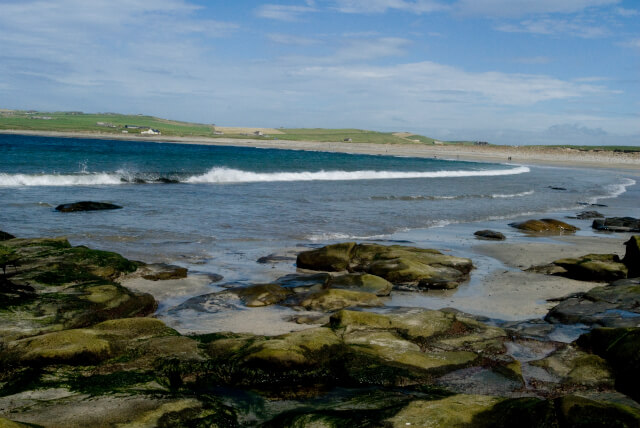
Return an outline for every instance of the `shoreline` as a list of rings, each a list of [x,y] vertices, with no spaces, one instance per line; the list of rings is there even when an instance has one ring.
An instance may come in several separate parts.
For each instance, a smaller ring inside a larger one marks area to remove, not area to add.
[[[575,149],[532,146],[474,146],[402,144],[355,143],[249,139],[192,137],[162,136],[140,136],[97,133],[13,130],[0,130],[0,135],[25,135],[67,138],[81,138],[144,142],[242,147],[273,149],[314,151],[357,154],[415,157],[478,162],[526,164],[531,164],[561,167],[581,167],[636,171],[640,171],[640,152],[633,153],[580,151]]]

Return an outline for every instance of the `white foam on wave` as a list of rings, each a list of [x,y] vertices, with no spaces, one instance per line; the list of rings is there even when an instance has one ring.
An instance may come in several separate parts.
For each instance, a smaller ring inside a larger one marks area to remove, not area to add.
[[[605,191],[609,192],[606,195],[594,197],[589,200],[589,203],[594,204],[598,202],[599,200],[604,199],[616,198],[623,194],[627,191],[627,187],[635,185],[637,183],[635,180],[628,178],[624,178],[621,183],[612,184],[605,186]]]
[[[189,177],[185,182],[192,183],[229,183],[262,182],[311,181],[340,181],[386,179],[419,178],[477,177],[482,176],[499,176],[521,174],[531,171],[528,167],[520,166],[512,169],[484,170],[464,170],[420,172],[380,171],[371,170],[349,171],[286,172],[260,173],[220,167],[213,168],[205,174]]]
[[[120,174],[101,173],[85,174],[14,174],[0,173],[0,186],[12,187],[23,186],[76,186],[99,185],[107,185],[122,184]]]
[[[528,196],[532,195],[536,192],[532,190],[531,191],[527,191],[513,194],[493,194],[489,196],[492,198],[500,199],[505,198],[515,198]]]

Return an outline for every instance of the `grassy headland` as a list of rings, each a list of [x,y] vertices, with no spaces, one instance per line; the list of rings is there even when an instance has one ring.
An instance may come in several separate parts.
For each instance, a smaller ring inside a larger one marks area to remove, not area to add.
[[[112,113],[54,112],[44,112],[0,109],[0,131],[16,131],[67,133],[85,133],[92,136],[118,136],[119,139],[140,136],[141,132],[151,129],[159,131],[163,137],[219,139],[247,139],[269,141],[300,141],[320,143],[352,143],[383,144],[442,147],[447,146],[487,148],[488,150],[507,147],[484,142],[464,141],[441,141],[428,137],[408,132],[383,132],[355,129],[293,128],[224,127],[211,124],[203,124],[170,120],[144,115],[129,115]],[[640,146],[600,146],[578,145],[545,145],[543,146],[519,146],[533,150],[573,150],[583,152],[616,152],[629,153],[640,152]]]

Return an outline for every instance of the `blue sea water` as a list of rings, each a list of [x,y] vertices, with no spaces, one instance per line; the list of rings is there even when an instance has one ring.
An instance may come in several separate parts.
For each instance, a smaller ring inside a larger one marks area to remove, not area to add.
[[[584,204],[611,201],[635,187],[635,181],[625,172],[562,168],[467,162],[433,159],[163,143],[0,135],[0,229],[22,237],[67,236],[72,243],[116,251],[136,260],[173,262],[197,271],[222,274],[230,281],[258,281],[270,268],[255,263],[256,258],[284,248],[349,240],[394,240],[399,236],[411,242],[412,231],[441,228],[453,224],[479,224],[534,216],[539,218],[546,213],[584,209]],[[120,210],[62,214],[54,209],[58,204],[84,200],[111,202],[125,207]],[[452,247],[442,233],[441,249]],[[172,180],[172,183],[158,183],[158,179]]]

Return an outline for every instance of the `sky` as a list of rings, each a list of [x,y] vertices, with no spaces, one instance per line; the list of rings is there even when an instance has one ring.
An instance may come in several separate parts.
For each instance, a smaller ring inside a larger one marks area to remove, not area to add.
[[[221,126],[354,128],[412,132],[444,140],[479,140],[502,144],[613,144],[640,145],[640,0],[291,0],[285,1],[219,0],[0,0],[0,108],[63,111],[138,113]]]

